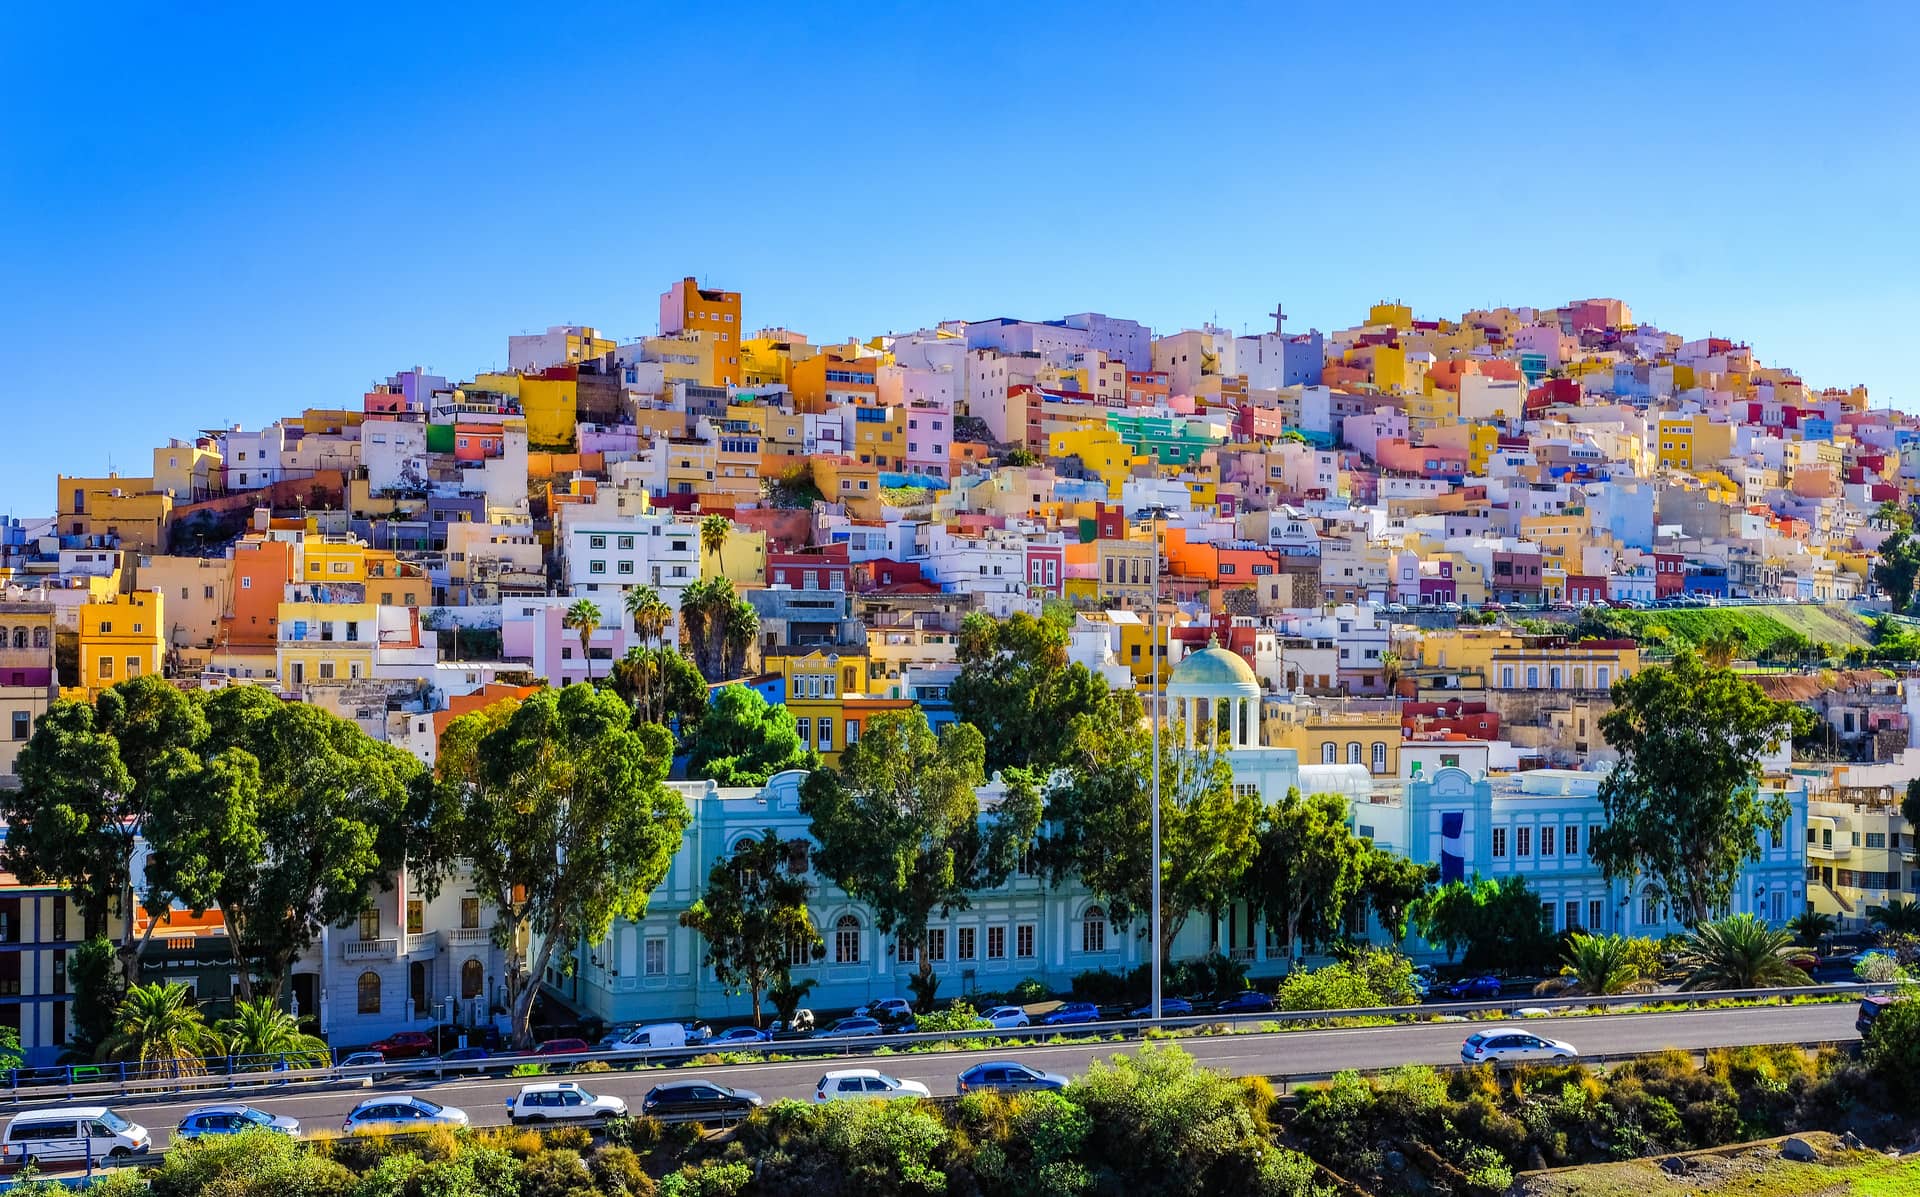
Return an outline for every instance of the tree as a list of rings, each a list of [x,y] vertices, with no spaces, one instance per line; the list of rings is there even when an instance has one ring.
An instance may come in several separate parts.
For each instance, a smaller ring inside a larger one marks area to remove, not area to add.
[[[761,786],[774,774],[787,770],[817,768],[817,758],[800,739],[795,718],[783,704],[769,704],[759,692],[743,685],[728,685],[715,692],[711,706],[683,745],[689,753],[688,777],[709,779],[722,786]]]
[[[1744,628],[1736,626],[1728,626],[1718,630],[1700,643],[1699,650],[1704,660],[1713,667],[1723,669],[1728,668],[1746,646],[1748,635]]]
[[[1281,931],[1290,963],[1302,956],[1302,948],[1323,946],[1342,934],[1346,912],[1361,898],[1363,859],[1371,845],[1353,835],[1347,825],[1347,803],[1339,795],[1322,793],[1302,798],[1297,789],[1290,789],[1282,800],[1261,812],[1256,859],[1246,878],[1250,905],[1264,916],[1269,927]]]
[[[983,782],[984,745],[979,730],[963,722],[950,725],[936,737],[919,707],[870,715],[859,740],[843,753],[840,768],[815,770],[801,789],[800,808],[811,818],[821,872],[873,911],[878,928],[919,957],[918,995],[928,1009],[935,989],[932,962],[925,950],[928,924],[933,913],[968,909],[972,892],[1002,884],[1033,840],[1040,818],[1040,797],[1032,776],[1016,769],[1004,773],[1005,795],[991,811],[983,813],[976,790]]]
[[[562,619],[563,627],[576,631],[580,641],[588,682],[592,680],[591,638],[601,625],[603,614],[597,603],[587,598],[581,598],[567,608]]]
[[[331,1060],[324,1041],[303,1031],[294,1015],[279,1007],[271,998],[263,997],[237,1002],[232,1016],[217,1022],[214,1029],[226,1055],[259,1065],[282,1064],[288,1067],[325,1067]]]
[[[1069,634],[1074,615],[1055,607],[1038,618],[1022,611],[1000,621],[982,612],[971,613],[963,620],[956,656],[961,669],[948,694],[958,717],[980,729],[988,746],[986,768],[989,774],[1012,765],[1044,771],[1060,763],[1069,751],[1075,718],[1095,712],[1110,699],[1107,684],[1084,665],[1068,661]]]
[[[495,940],[509,952],[509,988],[516,1045],[530,1044],[530,1014],[539,979],[556,956],[570,969],[575,945],[604,939],[616,919],[639,920],[646,912],[651,893],[664,878],[690,817],[684,802],[664,784],[672,754],[671,736],[656,724],[635,724],[618,696],[577,685],[537,693],[523,702],[503,702],[453,721],[439,758],[435,786],[439,808],[455,811],[461,853],[470,861],[475,889],[496,904]],[[529,937],[535,946],[530,960],[521,957]]]
[[[1912,827],[1920,828],[1920,778],[1908,780],[1900,807],[1902,815]]]
[[[717,573],[720,563],[720,557],[733,529],[732,521],[726,516],[718,513],[704,515],[699,526],[700,541],[703,554],[713,558]]]
[[[1643,976],[1633,957],[1628,941],[1617,935],[1602,936],[1576,933],[1569,937],[1562,955],[1561,976],[1542,982],[1536,989],[1536,993],[1586,996],[1599,996],[1635,992],[1648,992],[1655,988],[1655,979]]]
[[[67,974],[73,994],[69,1019],[70,1030],[68,1055],[77,1060],[92,1061],[112,1031],[116,1011],[125,993],[124,976],[118,966],[117,954],[113,942],[104,936],[97,936],[84,941],[68,955]]]
[[[1862,1058],[1868,1069],[1902,1099],[1909,1102],[1920,1097],[1920,1001],[1909,998],[1891,1002],[1883,1007],[1869,1025],[1862,1049]]]
[[[753,638],[758,626],[758,614],[751,604],[737,594],[731,580],[724,577],[699,578],[684,589],[681,601],[681,624],[682,638],[704,677],[717,680],[728,680],[739,676],[749,658]]]
[[[221,1044],[192,1003],[190,990],[180,982],[131,986],[115,1012],[112,1030],[100,1049],[100,1059],[137,1065],[142,1076],[182,1077],[202,1074],[206,1057],[220,1053]]]
[[[1033,452],[1023,447],[1016,447],[1007,451],[1001,459],[1002,466],[1021,467],[1030,467],[1038,464],[1039,459]]]
[[[1870,905],[1865,910],[1869,922],[1879,927],[1886,933],[1897,935],[1920,935],[1920,904],[1895,900],[1883,905]]]
[[[623,605],[633,624],[636,637],[642,645],[659,644],[664,638],[666,628],[673,618],[673,609],[662,599],[656,587],[642,584],[629,588],[624,594]]]
[[[744,988],[751,996],[754,1026],[762,1025],[762,995],[771,985],[790,982],[792,957],[797,950],[815,958],[824,955],[824,941],[814,926],[807,905],[811,884],[791,867],[796,845],[783,840],[769,827],[760,838],[747,840],[712,865],[705,895],[680,915],[679,922],[700,934],[707,943],[705,962],[720,983],[735,991]]]
[[[1123,928],[1151,910],[1151,741],[1136,694],[1118,691],[1110,702],[1076,718],[1068,754],[1047,793],[1047,835],[1041,842],[1038,857],[1055,885],[1075,876],[1095,894],[1112,924]],[[1195,750],[1164,749],[1160,801],[1162,832],[1162,942],[1156,946],[1164,962],[1174,939],[1193,913],[1219,911],[1244,892],[1245,877],[1255,858],[1261,799],[1234,791],[1229,763],[1214,743]],[[1184,739],[1177,729],[1162,738],[1176,745]]]
[[[1750,914],[1739,914],[1712,921],[1701,921],[1688,936],[1679,961],[1689,975],[1679,988],[1686,990],[1750,989],[1808,984],[1808,976],[1789,961],[1796,952],[1790,932],[1772,930],[1765,922]]]
[[[1438,887],[1412,907],[1410,922],[1424,939],[1446,949],[1450,960],[1465,949],[1465,963],[1470,967],[1500,971],[1521,970],[1537,967],[1553,959],[1555,942],[1543,916],[1540,899],[1521,876],[1509,876],[1497,882],[1475,876],[1470,882],[1457,881]]]
[[[1879,549],[1879,560],[1873,565],[1873,578],[1888,594],[1893,612],[1903,612],[1907,610],[1913,600],[1916,578],[1920,578],[1920,541],[1911,532],[1902,530],[1895,533],[1882,542]]]
[[[634,720],[670,727],[676,725],[684,732],[696,726],[706,715],[709,695],[707,686],[694,663],[678,649],[671,646],[635,646],[613,665],[609,674],[609,686],[632,709]]]
[[[1411,911],[1432,888],[1438,873],[1437,866],[1417,862],[1393,852],[1374,847],[1369,843],[1361,858],[1360,895],[1382,927],[1397,939],[1404,939],[1408,932]]]
[[[1614,708],[1599,719],[1600,730],[1622,759],[1600,784],[1599,798],[1608,822],[1591,836],[1592,854],[1610,880],[1646,875],[1696,924],[1730,901],[1744,863],[1760,857],[1762,833],[1778,831],[1791,814],[1785,796],[1761,797],[1761,760],[1811,724],[1813,716],[1795,705],[1769,700],[1757,686],[1725,669],[1710,667],[1685,649],[1667,666],[1652,666],[1613,685]]]
[[[1837,928],[1837,921],[1834,915],[1815,911],[1806,911],[1789,920],[1786,925],[1793,932],[1800,943],[1808,947],[1817,947],[1833,935]]]

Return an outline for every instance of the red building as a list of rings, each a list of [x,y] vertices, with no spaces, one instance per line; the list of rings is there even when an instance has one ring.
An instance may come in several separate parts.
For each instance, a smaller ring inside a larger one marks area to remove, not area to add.
[[[847,590],[852,582],[848,548],[844,543],[768,553],[766,575],[770,585],[785,585],[797,590]]]

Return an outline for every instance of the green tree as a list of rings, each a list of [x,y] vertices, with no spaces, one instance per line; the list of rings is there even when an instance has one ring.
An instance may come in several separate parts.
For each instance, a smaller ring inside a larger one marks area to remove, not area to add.
[[[1901,814],[1912,827],[1920,828],[1920,778],[1908,781],[1901,803]]]
[[[1888,934],[1903,935],[1920,935],[1920,904],[1895,899],[1883,905],[1871,905],[1866,908],[1866,915],[1869,922]]]
[[[713,696],[712,705],[682,746],[689,752],[688,777],[710,779],[721,786],[760,786],[775,774],[787,770],[817,768],[817,757],[800,741],[795,718],[784,704],[769,704],[759,692],[740,684],[721,687]]]
[[[1717,630],[1700,643],[1699,650],[1703,659],[1714,668],[1729,668],[1745,647],[1749,636],[1742,627],[1730,625]]]
[[[1414,861],[1397,853],[1373,847],[1369,844],[1361,859],[1361,896],[1381,926],[1397,940],[1404,939],[1408,932],[1411,910],[1430,892],[1437,877],[1437,866]]]
[[[672,754],[671,737],[654,723],[635,726],[619,697],[578,685],[540,692],[520,703],[505,702],[454,721],[439,757],[435,785],[439,808],[455,811],[461,854],[470,862],[475,889],[496,904],[496,939],[510,954],[509,979],[515,1042],[529,1045],[531,1004],[550,961],[570,969],[574,945],[604,939],[614,920],[643,918],[652,892],[663,879],[690,817],[683,800],[664,784]],[[519,955],[529,936],[535,947],[530,960]]]
[[[1867,1067],[1897,1095],[1908,1101],[1920,1097],[1920,1002],[1910,997],[1890,1003],[1882,1009],[1869,1026],[1862,1049],[1862,1057]]]
[[[227,1056],[248,1058],[259,1066],[266,1067],[261,1061],[286,1063],[290,1067],[324,1067],[331,1061],[325,1041],[303,1031],[297,1018],[268,998],[263,996],[236,1003],[233,1014],[215,1023],[215,1032]]]
[[[642,584],[627,589],[623,597],[623,605],[633,624],[635,635],[641,646],[658,645],[664,640],[665,631],[673,617],[673,610],[662,598],[654,586]]]
[[[983,782],[984,745],[979,730],[963,722],[948,726],[936,738],[920,708],[877,713],[866,720],[860,739],[843,753],[840,768],[815,770],[801,789],[800,808],[811,818],[821,872],[874,912],[877,927],[920,958],[916,991],[924,1008],[930,1008],[935,986],[932,962],[925,950],[931,915],[969,908],[972,892],[1002,884],[1033,840],[1040,818],[1040,798],[1033,777],[1017,769],[1002,774],[1006,792],[992,811],[983,813],[976,790]]]
[[[1837,929],[1837,920],[1832,914],[1814,911],[1806,911],[1789,920],[1786,925],[1795,934],[1797,941],[1808,947],[1817,947],[1831,937]]]
[[[580,598],[567,608],[562,618],[562,626],[577,633],[585,663],[587,681],[591,682],[593,676],[590,640],[602,623],[604,617],[599,605],[590,598]]]
[[[738,595],[731,580],[723,576],[697,579],[683,590],[680,609],[682,638],[704,678],[729,681],[741,675],[748,659],[758,624],[758,614],[751,604]]]
[[[1920,577],[1920,542],[1908,531],[1898,531],[1881,543],[1878,554],[1879,559],[1873,566],[1873,578],[1888,594],[1893,612],[1905,612],[1912,603],[1916,579]]]
[[[1288,949],[1289,969],[1305,948],[1327,945],[1343,932],[1345,914],[1362,898],[1363,860],[1372,845],[1353,835],[1347,824],[1347,805],[1339,795],[1323,793],[1303,797],[1292,788],[1282,800],[1261,812],[1255,861],[1246,878],[1249,902],[1281,936]]]
[[[1752,914],[1739,914],[1712,921],[1701,921],[1687,937],[1682,949],[1680,963],[1689,972],[1681,990],[1750,989],[1808,984],[1808,976],[1789,961],[1797,952],[1790,932],[1774,930]]]
[[[695,727],[705,716],[709,697],[707,685],[694,663],[677,648],[670,646],[635,646],[611,666],[609,686],[632,710],[636,721],[678,727],[684,732]]]
[[[1656,979],[1644,977],[1634,959],[1628,941],[1620,936],[1576,933],[1568,938],[1562,956],[1561,975],[1541,983],[1535,990],[1539,993],[1556,993],[1564,995],[1596,996],[1649,991],[1655,987]]]
[[[755,1027],[762,1025],[762,996],[770,986],[790,980],[792,955],[796,949],[816,958],[824,954],[824,943],[808,912],[809,881],[791,867],[796,847],[804,853],[806,845],[784,841],[770,827],[757,839],[748,839],[712,865],[705,895],[679,916],[680,924],[698,932],[707,943],[705,963],[724,987],[750,993]]]
[[[100,1048],[100,1059],[137,1065],[142,1076],[192,1076],[204,1072],[203,1060],[222,1051],[219,1039],[205,1023],[186,986],[177,982],[131,986],[115,1012],[112,1029]]]
[[[112,1031],[115,1013],[125,993],[125,979],[117,964],[117,954],[113,942],[105,936],[95,936],[82,943],[69,954],[67,965],[68,978],[73,994],[69,1017],[69,1056],[91,1061]]]
[[[1151,739],[1136,695],[1121,691],[1096,711],[1076,717],[1069,752],[1047,795],[1047,832],[1037,856],[1056,885],[1076,876],[1094,894],[1115,926],[1126,927],[1151,910]],[[1159,796],[1162,830],[1162,942],[1156,947],[1165,963],[1171,943],[1193,914],[1219,910],[1244,893],[1245,877],[1256,855],[1260,799],[1234,792],[1230,764],[1211,742],[1193,751],[1165,746],[1184,742],[1179,728],[1163,733],[1162,785]]]
[[[1039,460],[1034,453],[1024,447],[1016,447],[1007,451],[1001,458],[1001,464],[1005,466],[1020,467],[1030,467],[1038,464]]]
[[[1471,967],[1498,970],[1531,969],[1551,960],[1554,952],[1553,938],[1544,919],[1539,898],[1522,877],[1510,876],[1497,881],[1475,877],[1469,882],[1456,881],[1437,887],[1414,905],[1409,922],[1425,940],[1445,949],[1450,960],[1465,950],[1465,962]]]
[[[1794,704],[1770,701],[1756,685],[1726,670],[1709,666],[1685,649],[1667,666],[1651,666],[1613,685],[1614,708],[1599,719],[1600,730],[1622,759],[1600,784],[1599,797],[1607,822],[1591,834],[1591,853],[1610,880],[1648,875],[1695,924],[1729,902],[1742,867],[1762,852],[1761,836],[1782,828],[1791,812],[1785,796],[1761,797],[1761,760],[1811,724],[1812,715]]]
[[[1073,613],[1055,608],[1038,618],[1021,611],[1002,621],[981,612],[970,613],[963,622],[956,654],[961,669],[948,694],[958,718],[979,728],[988,744],[986,768],[991,773],[1013,765],[1045,771],[1062,762],[1071,744],[1075,718],[1095,712],[1110,700],[1107,684],[1081,664],[1068,662],[1068,647]]]
[[[713,558],[718,573],[719,559],[733,529],[732,521],[726,516],[718,513],[704,515],[700,522],[699,529],[700,541],[703,554]]]

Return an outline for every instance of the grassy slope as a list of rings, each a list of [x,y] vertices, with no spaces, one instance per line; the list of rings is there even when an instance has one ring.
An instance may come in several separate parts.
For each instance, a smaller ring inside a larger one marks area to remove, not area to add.
[[[1746,631],[1747,641],[1743,655],[1761,652],[1774,641],[1796,631],[1814,643],[1825,642],[1843,646],[1864,645],[1871,643],[1868,627],[1843,607],[1800,605],[1792,606],[1693,608],[1621,612],[1617,613],[1635,625],[1659,624],[1697,644],[1709,638],[1718,630],[1737,627]]]
[[[1823,1152],[1822,1158],[1809,1164],[1779,1159],[1777,1146],[1768,1145],[1736,1153],[1701,1153],[1693,1156],[1698,1170],[1687,1176],[1669,1176],[1651,1159],[1522,1176],[1512,1192],[1529,1197],[1740,1197],[1904,1197],[1920,1192],[1920,1157],[1890,1159],[1874,1152]],[[1822,1148],[1832,1143],[1832,1136],[1815,1134],[1804,1136]]]

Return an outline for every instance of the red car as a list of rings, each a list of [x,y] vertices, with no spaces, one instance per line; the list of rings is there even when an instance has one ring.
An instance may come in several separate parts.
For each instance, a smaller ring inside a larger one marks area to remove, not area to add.
[[[537,1046],[533,1054],[538,1055],[551,1055],[580,1053],[590,1051],[590,1046],[585,1040],[578,1038],[555,1038],[547,1041]]]
[[[370,1050],[380,1052],[387,1060],[410,1059],[435,1054],[435,1041],[431,1034],[414,1031],[401,1031],[393,1034],[386,1038],[371,1045]]]

